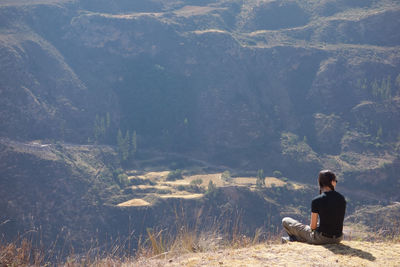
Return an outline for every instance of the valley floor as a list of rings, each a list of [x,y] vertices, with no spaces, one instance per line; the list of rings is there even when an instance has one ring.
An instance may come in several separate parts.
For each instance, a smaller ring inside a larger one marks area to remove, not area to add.
[[[345,241],[338,245],[330,245],[320,246],[312,245],[296,242],[284,244],[259,244],[248,248],[230,249],[204,253],[189,253],[174,257],[167,255],[161,259],[142,259],[133,263],[126,263],[124,266],[196,266],[320,266],[390,266],[400,266],[400,243],[382,242]]]

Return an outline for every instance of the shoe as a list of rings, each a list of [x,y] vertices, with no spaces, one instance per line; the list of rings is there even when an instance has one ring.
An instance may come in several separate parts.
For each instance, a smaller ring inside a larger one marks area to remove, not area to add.
[[[282,237],[281,240],[282,244],[290,242],[294,242],[297,241],[296,237],[292,235],[287,236],[289,237]]]

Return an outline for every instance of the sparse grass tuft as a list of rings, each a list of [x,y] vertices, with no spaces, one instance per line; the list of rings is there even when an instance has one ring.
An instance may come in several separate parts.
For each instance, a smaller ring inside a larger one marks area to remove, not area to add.
[[[0,241],[0,266],[41,266],[45,265],[45,252],[41,249],[34,248],[31,241],[26,238],[21,239],[23,240],[8,243],[3,240]]]

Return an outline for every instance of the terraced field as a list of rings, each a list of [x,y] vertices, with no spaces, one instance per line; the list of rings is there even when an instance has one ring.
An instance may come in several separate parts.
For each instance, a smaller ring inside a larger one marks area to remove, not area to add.
[[[223,172],[216,173],[189,175],[183,175],[183,179],[172,181],[168,181],[167,178],[169,171],[155,171],[140,173],[131,170],[127,173],[131,174],[128,179],[141,183],[137,185],[131,185],[130,188],[137,197],[120,203],[116,205],[125,207],[130,206],[138,207],[151,205],[151,202],[146,201],[150,196],[152,199],[159,198],[166,199],[170,198],[191,199],[195,199],[202,198],[207,189],[210,182],[211,182],[217,187],[245,187],[255,191],[257,178],[255,177],[234,177],[227,179],[223,179]],[[265,188],[280,187],[289,185],[295,189],[300,189],[304,187],[303,185],[283,180],[276,177],[264,177]]]

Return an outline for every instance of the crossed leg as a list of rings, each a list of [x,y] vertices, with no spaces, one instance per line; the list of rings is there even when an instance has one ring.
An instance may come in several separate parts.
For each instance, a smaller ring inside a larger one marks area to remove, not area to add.
[[[282,224],[284,228],[289,235],[289,236],[293,236],[295,237],[297,241],[309,243],[314,243],[313,240],[313,233],[310,227],[310,226],[302,224],[302,223],[289,217],[286,217],[282,219]]]

